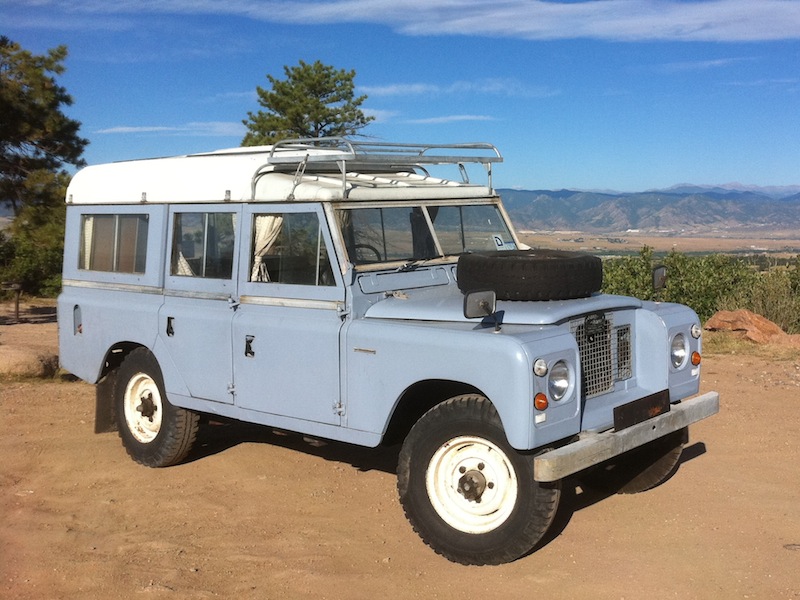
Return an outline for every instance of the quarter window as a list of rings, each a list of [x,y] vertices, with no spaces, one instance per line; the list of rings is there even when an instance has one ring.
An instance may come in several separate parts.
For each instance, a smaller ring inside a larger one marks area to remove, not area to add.
[[[83,215],[81,226],[81,243],[79,259],[79,268],[83,270],[140,274],[145,273],[148,226],[148,215],[104,214],[106,215]]]

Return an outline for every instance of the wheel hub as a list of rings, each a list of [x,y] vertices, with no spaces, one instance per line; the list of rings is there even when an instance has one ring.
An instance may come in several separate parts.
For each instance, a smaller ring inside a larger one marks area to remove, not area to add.
[[[151,422],[153,422],[157,408],[153,398],[152,392],[147,392],[139,397],[140,402],[136,408],[136,411]]]
[[[483,494],[487,487],[487,482],[485,477],[480,471],[474,470],[470,470],[463,475],[459,480],[458,487],[458,493],[462,495],[466,500],[480,503]]]

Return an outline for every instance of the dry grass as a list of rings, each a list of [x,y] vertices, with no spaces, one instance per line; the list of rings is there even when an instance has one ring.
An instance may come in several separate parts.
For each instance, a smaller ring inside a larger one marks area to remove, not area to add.
[[[782,361],[800,361],[800,348],[793,346],[779,343],[771,344],[757,344],[734,333],[721,331],[704,331],[703,336],[703,355],[708,356],[743,355]]]

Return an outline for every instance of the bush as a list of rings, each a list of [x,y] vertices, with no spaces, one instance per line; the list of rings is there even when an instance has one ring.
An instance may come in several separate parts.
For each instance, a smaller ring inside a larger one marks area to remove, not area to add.
[[[632,296],[645,300],[657,300],[680,303],[691,307],[703,322],[722,308],[723,300],[729,300],[742,290],[751,289],[758,279],[758,274],[742,261],[728,256],[716,254],[700,257],[690,257],[673,250],[662,260],[668,271],[667,284],[664,290],[654,291],[652,284],[652,268],[656,265],[652,249],[644,246],[638,256],[609,260],[604,263],[604,277],[603,292]]]
[[[796,266],[792,269],[780,268],[774,268],[759,274],[751,286],[743,286],[736,290],[728,297],[722,299],[720,308],[727,310],[746,309],[763,316],[778,325],[786,332],[791,334],[800,333],[800,297],[798,297],[798,270]]]

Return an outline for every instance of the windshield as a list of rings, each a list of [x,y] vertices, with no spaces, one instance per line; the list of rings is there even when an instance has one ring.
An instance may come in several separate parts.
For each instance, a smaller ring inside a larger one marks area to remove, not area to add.
[[[470,252],[515,250],[517,245],[499,208],[493,204],[474,205],[413,205],[345,208],[337,210],[337,216],[350,259],[356,265],[372,264],[386,262],[423,260]]]

